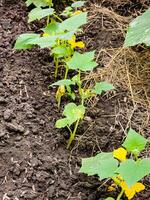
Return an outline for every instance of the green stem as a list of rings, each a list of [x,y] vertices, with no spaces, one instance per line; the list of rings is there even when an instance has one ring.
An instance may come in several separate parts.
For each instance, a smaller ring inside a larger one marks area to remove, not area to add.
[[[47,19],[47,25],[48,25],[50,20],[50,16],[48,14]]]
[[[116,200],[120,200],[124,192],[124,190],[122,189]]]
[[[81,99],[81,104],[84,105],[84,98]]]
[[[55,14],[52,15],[59,20],[61,23],[63,20]]]
[[[67,148],[68,150],[72,142],[75,138],[76,133],[79,123],[80,120],[78,119],[75,125],[74,130],[73,132],[70,132],[70,137],[67,144]]]
[[[57,78],[58,72],[59,63],[59,59],[57,58],[55,58],[55,80]]]
[[[67,65],[66,64],[66,69],[64,79],[67,79],[69,69]]]

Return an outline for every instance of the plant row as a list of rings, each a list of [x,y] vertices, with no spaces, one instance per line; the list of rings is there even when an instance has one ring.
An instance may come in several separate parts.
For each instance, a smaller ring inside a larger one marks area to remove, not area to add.
[[[54,76],[55,80],[63,69],[63,75],[61,75],[62,79],[51,84],[50,87],[57,87],[56,96],[57,103],[60,108],[62,96],[66,96],[72,101],[65,105],[62,115],[63,117],[56,121],[55,128],[62,128],[67,127],[70,134],[70,137],[67,143],[67,148],[69,148],[75,138],[80,121],[83,120],[86,112],[86,100],[94,96],[99,95],[104,92],[114,89],[113,85],[104,81],[105,82],[96,82],[94,86],[90,87],[85,86],[83,79],[85,73],[89,73],[99,65],[94,59],[95,51],[91,51],[82,53],[81,49],[84,49],[86,45],[83,41],[78,41],[77,38],[78,33],[83,31],[81,27],[87,23],[87,12],[83,10],[84,2],[82,1],[77,1],[66,7],[62,12],[58,14],[53,7],[53,3],[52,0],[27,0],[25,5],[29,6],[31,5],[35,7],[28,13],[28,22],[30,23],[36,20],[44,19],[45,25],[39,32],[41,33],[30,32],[21,34],[17,39],[15,44],[14,49],[30,49],[36,45],[37,45],[41,48],[47,48],[53,58],[55,67]],[[122,147],[116,150],[112,153],[102,153],[98,154],[94,157],[83,159],[80,171],[89,175],[99,175],[100,180],[107,179],[112,179],[113,183],[109,188],[109,192],[121,187],[121,191],[116,200],[120,200],[124,193],[128,199],[132,199],[136,192],[139,192],[145,188],[143,184],[138,182],[142,178],[150,172],[150,158],[139,158],[140,151],[144,149],[146,144],[146,139],[131,129]],[[75,102],[78,97],[79,104],[76,104]],[[127,153],[130,158],[127,160]],[[109,197],[110,200],[115,198]]]

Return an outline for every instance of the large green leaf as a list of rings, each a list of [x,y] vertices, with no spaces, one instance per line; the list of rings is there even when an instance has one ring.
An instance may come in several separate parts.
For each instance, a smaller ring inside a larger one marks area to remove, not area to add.
[[[75,52],[73,56],[67,63],[68,67],[71,69],[80,69],[82,71],[89,71],[93,70],[93,68],[97,66],[97,64],[94,60],[93,62],[94,56],[94,51],[90,51],[92,52],[86,52],[88,53],[81,54],[77,52]]]
[[[123,144],[121,145],[126,148],[127,151],[138,155],[143,149],[144,151],[147,141],[143,136],[142,136],[132,129],[130,129],[126,138]]]
[[[140,16],[139,16],[130,23],[126,36],[124,46],[127,47],[132,46],[143,43],[149,46],[150,44],[150,7],[149,9]]]
[[[30,33],[24,33],[26,34],[21,34],[17,39],[15,44],[14,49],[29,49],[33,47],[33,44],[30,42],[34,39],[38,39],[40,36],[40,34]]]
[[[79,14],[71,17],[63,21],[60,26],[61,28],[61,30],[74,31],[78,30],[78,28],[85,24],[86,24],[87,20],[87,13],[85,12],[80,14]]]
[[[57,37],[55,36],[48,36],[44,37],[41,37],[30,40],[28,43],[29,44],[39,45],[41,48],[52,47],[56,44],[56,41]]]
[[[52,8],[45,8],[43,9],[38,7],[33,9],[32,9],[28,16],[28,21],[29,23],[35,20],[39,20],[45,17],[53,14],[54,13],[54,9]]]
[[[82,165],[80,169],[80,172],[88,174],[89,176],[92,175],[97,175],[99,176],[101,180],[107,178],[109,178],[115,176],[115,171],[117,170],[118,166],[118,162],[117,160],[113,158],[113,154],[111,153],[100,153],[95,156],[96,157],[84,158],[82,160]]]
[[[136,161],[135,161],[131,159],[126,160],[120,164],[120,167],[115,171],[118,172],[121,176],[124,179],[128,186],[129,187],[133,186],[135,183],[142,179],[142,178],[150,173],[150,158],[144,158],[144,159]]]
[[[104,92],[114,89],[114,86],[112,84],[105,82],[97,82],[99,83],[95,83],[97,84],[95,85],[93,90],[92,91],[93,93],[100,94],[104,91]]]

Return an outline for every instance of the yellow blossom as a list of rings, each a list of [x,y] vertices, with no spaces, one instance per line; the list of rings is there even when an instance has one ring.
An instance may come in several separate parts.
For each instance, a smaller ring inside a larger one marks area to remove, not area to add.
[[[48,33],[43,33],[43,37],[51,36],[48,34]]]
[[[122,161],[126,160],[127,151],[123,148],[121,147],[113,151],[113,156],[119,160]]]
[[[58,89],[56,93],[56,98],[58,102],[60,98],[65,95],[65,86],[64,85],[60,85],[58,88]]]
[[[71,38],[73,39],[68,40],[68,42],[71,46],[73,48],[77,47],[82,48],[86,47],[85,46],[85,45],[82,41],[76,42],[76,38],[75,35]]]
[[[79,10],[78,10],[76,11],[72,14],[72,16],[77,15],[81,13],[83,12]]]
[[[130,188],[128,187],[125,181],[122,181],[120,185],[121,187],[124,191],[126,196],[127,196],[128,200],[131,200],[137,192],[139,192],[145,189],[145,187],[142,183],[138,182],[135,184]]]

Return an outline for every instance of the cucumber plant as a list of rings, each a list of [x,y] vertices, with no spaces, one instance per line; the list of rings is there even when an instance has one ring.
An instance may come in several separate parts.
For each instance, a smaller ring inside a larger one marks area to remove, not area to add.
[[[88,174],[89,176],[94,175],[98,175],[99,179],[102,180],[106,179],[110,179],[112,180],[112,184],[108,187],[108,191],[112,191],[116,190],[120,192],[119,193],[116,199],[117,200],[121,200],[124,194],[128,199],[129,200],[133,198],[137,192],[139,192],[145,189],[145,186],[140,182],[139,181],[144,177],[150,173],[150,158],[143,158],[140,154],[145,148],[148,141],[142,136],[138,133],[132,129],[130,129],[126,138],[122,145],[122,147],[120,147],[112,152],[107,153],[103,152],[100,153],[93,157],[87,158],[83,158],[82,161],[82,165],[80,169],[80,172]],[[107,200],[116,200],[113,198],[108,196]]]
[[[76,32],[81,31],[80,28],[83,25],[87,22],[87,12],[84,12],[76,13],[76,9],[75,3],[72,4],[72,8],[74,11],[74,15],[72,15],[68,18],[64,20],[63,20],[56,14],[55,10],[51,7],[52,5],[52,1],[37,1],[31,0],[33,1],[27,1],[27,6],[28,6],[32,3],[37,7],[33,9],[29,12],[28,17],[28,22],[30,23],[36,20],[39,20],[43,18],[47,17],[47,22],[44,28],[41,29],[41,34],[33,33],[25,33],[20,35],[17,39],[15,44],[14,49],[29,49],[36,45],[40,46],[42,48],[47,48],[51,51],[50,52],[54,59],[55,67],[55,78],[57,77],[59,65],[60,66],[66,67],[65,62],[69,60],[72,56],[74,54],[74,50],[76,47],[80,48],[84,48],[85,44],[81,41],[76,42]],[[68,76],[67,75],[67,67],[66,70],[64,77]],[[42,8],[46,6],[49,6],[49,8]],[[80,3],[81,7],[83,4]],[[78,6],[79,8],[79,3]]]
[[[98,65],[94,60],[94,51],[90,51],[92,52],[87,52],[82,54],[78,52],[75,52],[71,59],[67,62],[66,63],[67,72],[68,74],[68,70],[75,70],[77,74],[70,79],[65,79],[54,83],[50,86],[59,86],[57,91],[60,91],[60,86],[66,88],[65,92],[62,95],[61,91],[60,94],[61,97],[65,95],[66,94],[72,98],[74,101],[75,97],[75,92],[71,90],[71,85],[77,85],[78,89],[78,91],[81,101],[81,105],[84,105],[85,100],[86,100],[91,97],[103,93],[101,92],[106,91],[114,89],[114,87],[112,84],[105,82],[97,82],[94,87],[86,88],[83,86],[83,82],[81,77],[81,73],[91,71]],[[56,98],[58,101],[59,106],[60,104],[60,98]],[[67,77],[68,76],[64,77],[67,78]]]

